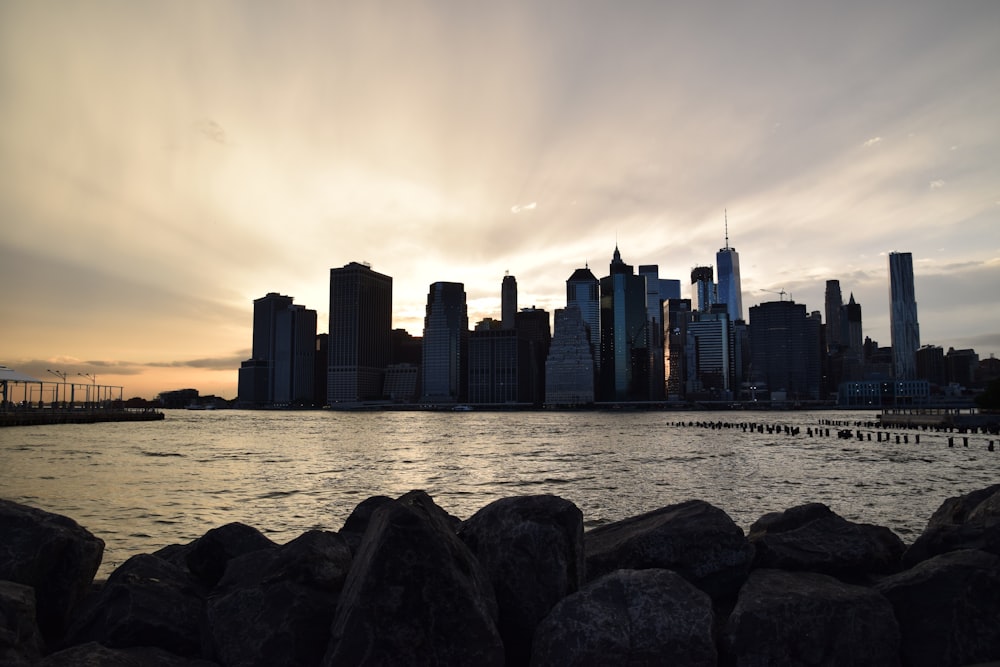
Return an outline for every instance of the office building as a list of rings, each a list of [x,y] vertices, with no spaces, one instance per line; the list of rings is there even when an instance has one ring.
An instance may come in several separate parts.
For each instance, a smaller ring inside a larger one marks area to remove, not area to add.
[[[591,404],[595,399],[595,370],[588,331],[578,307],[574,305],[555,311],[553,336],[545,365],[545,404],[552,406],[575,406]]]
[[[691,296],[692,304],[698,311],[707,312],[710,310],[711,306],[717,303],[717,291],[714,281],[712,266],[699,266],[693,268],[691,272]]]
[[[665,354],[664,366],[666,394],[667,400],[674,401],[683,399],[686,395],[686,360],[685,356],[686,330],[692,310],[690,299],[671,298],[664,302],[663,307]]]
[[[707,312],[696,311],[691,314],[686,326],[686,337],[684,351],[686,358],[686,394],[689,399],[695,397],[707,400],[730,400],[732,396],[732,388],[734,380],[734,365],[733,334],[729,318],[728,307],[724,304],[716,304]]]
[[[516,278],[508,273],[504,277],[502,281],[501,294],[501,320],[503,329],[513,329],[515,325],[514,321],[517,310],[517,287]]]
[[[756,387],[766,386],[773,400],[815,400],[819,398],[821,382],[820,349],[820,324],[817,318],[807,315],[805,305],[782,300],[763,303],[750,308],[748,331],[751,354],[752,377],[748,381]]]
[[[726,216],[725,246],[716,253],[716,263],[718,271],[718,282],[716,292],[716,303],[726,304],[730,323],[744,319],[742,312],[742,298],[739,255],[735,249],[729,245],[728,232],[728,220]],[[707,309],[699,307],[702,311]]]
[[[254,301],[252,357],[241,364],[238,380],[240,406],[251,408],[284,407],[294,405],[311,405],[315,402],[314,387],[314,371],[316,336],[316,311],[293,304],[293,298],[272,292]]]
[[[591,348],[595,370],[600,370],[600,338],[601,334],[600,321],[600,283],[588,267],[576,269],[566,282],[567,294],[566,307],[577,307],[586,328]]]
[[[915,353],[920,347],[919,328],[917,314],[917,304],[915,298],[914,279],[911,253],[891,252],[888,257],[890,284],[890,327],[894,377],[898,380],[916,379]]]
[[[467,368],[468,321],[466,295],[463,283],[435,282],[430,286],[424,322],[422,356],[422,401],[450,403],[464,401],[466,397],[468,377]]]
[[[640,265],[637,273],[645,278],[646,286],[647,332],[647,348],[649,352],[649,381],[648,396],[650,400],[663,400],[665,393],[664,349],[663,328],[663,313],[662,309],[663,297],[663,286],[659,277],[658,265]]]
[[[834,353],[846,344],[842,315],[843,307],[842,295],[839,280],[827,280],[825,295],[825,331],[827,352]]]
[[[643,401],[649,398],[649,361],[646,281],[643,276],[634,274],[632,266],[623,262],[617,245],[610,266],[610,275],[600,280],[601,308],[601,360],[599,374],[599,399],[603,401]]]
[[[330,296],[327,387],[327,400],[330,405],[376,400],[381,399],[384,373],[391,360],[392,277],[374,272],[368,264],[352,262],[343,267],[330,269]]]
[[[527,401],[529,377],[529,343],[513,329],[478,327],[468,335],[468,404],[514,404]]]

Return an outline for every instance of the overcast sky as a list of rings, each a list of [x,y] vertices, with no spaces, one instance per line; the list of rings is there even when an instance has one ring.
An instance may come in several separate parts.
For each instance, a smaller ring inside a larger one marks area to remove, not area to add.
[[[99,382],[123,385],[125,397],[182,388],[235,397],[238,364],[250,354],[253,299],[275,290],[318,312],[321,332],[327,329],[329,268],[363,260],[394,279],[394,325],[420,335],[428,285],[439,280],[465,283],[471,321],[499,314],[500,285],[505,270],[518,277],[519,306],[564,307],[566,278],[587,262],[597,277],[605,276],[616,242],[628,264],[659,264],[661,277],[681,279],[687,297],[691,267],[715,262],[728,210],[729,240],[741,256],[745,310],[784,291],[811,310],[822,310],[825,281],[839,278],[845,301],[852,292],[863,307],[864,334],[889,346],[887,252],[912,251],[922,344],[975,348],[982,358],[1000,350],[1000,4],[994,0],[859,2],[765,0],[748,2],[594,1],[147,2],[127,0],[65,3],[3,2],[0,14],[0,363],[54,381],[45,369],[97,375]]]

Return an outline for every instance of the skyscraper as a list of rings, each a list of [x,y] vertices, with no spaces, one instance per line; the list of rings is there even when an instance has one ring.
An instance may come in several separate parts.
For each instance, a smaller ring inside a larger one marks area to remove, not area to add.
[[[610,268],[610,275],[600,280],[601,303],[601,335],[600,400],[608,401],[629,400],[649,400],[649,386],[648,326],[645,277],[633,273],[632,266],[624,263],[616,246]]]
[[[545,402],[550,405],[582,405],[594,403],[594,383],[595,379],[593,357],[587,331],[578,307],[574,305],[555,310],[554,333],[545,365]]]
[[[286,406],[293,403],[312,404],[315,399],[313,386],[316,330],[316,311],[294,304],[291,297],[272,292],[254,301],[252,356],[241,364],[238,379],[240,405],[246,407],[263,407]]]
[[[504,277],[502,281],[501,294],[501,320],[503,329],[513,329],[515,326],[515,316],[517,312],[517,287],[516,278],[508,273]]]
[[[366,264],[351,262],[343,267],[330,269],[330,294],[327,389],[328,404],[374,400],[382,397],[382,383],[385,370],[391,359],[392,278],[374,271]]]
[[[820,322],[815,318],[808,316],[804,305],[782,300],[763,303],[750,308],[748,329],[752,359],[752,377],[748,379],[752,384],[764,383],[771,393],[772,399],[783,394],[788,400],[819,399],[821,375],[820,364]]]
[[[463,283],[435,282],[430,286],[424,322],[422,357],[423,382],[422,395],[424,402],[457,402],[465,399],[467,384],[466,360],[468,335],[468,321],[466,295]]]
[[[843,307],[842,295],[839,280],[826,280],[825,303],[826,341],[828,352],[833,353],[837,352],[841,346],[846,345],[844,338],[844,329],[842,317]]]
[[[914,280],[911,253],[891,252],[888,257],[890,280],[890,322],[894,377],[898,380],[916,379],[915,353],[920,347],[919,327],[917,316],[917,304],[915,300]]]
[[[576,306],[579,310],[586,329],[591,348],[595,371],[600,368],[600,339],[601,335],[600,320],[600,283],[588,267],[577,269],[566,282],[567,294],[566,307]]]
[[[717,252],[716,261],[718,272],[717,303],[726,304],[730,322],[735,322],[743,319],[742,310],[742,298],[739,256],[735,248],[729,247],[728,230],[728,221],[726,217],[726,227],[725,246]],[[708,310],[700,307],[699,310]]]
[[[649,400],[662,400],[665,395],[664,344],[663,333],[662,282],[659,277],[658,265],[639,265],[638,274],[644,277],[646,282],[647,332],[647,348],[649,352]]]
[[[685,385],[687,396],[701,395],[716,400],[727,400],[732,398],[732,386],[734,379],[734,360],[732,328],[728,318],[728,307],[724,304],[716,304],[707,312],[697,311],[691,314],[686,326],[686,337],[684,349],[686,360],[685,366],[688,374]]]
[[[717,291],[714,283],[713,268],[710,266],[700,266],[692,268],[691,275],[691,280],[692,290],[691,295],[692,305],[697,310],[703,312],[708,312],[712,306],[717,302]]]

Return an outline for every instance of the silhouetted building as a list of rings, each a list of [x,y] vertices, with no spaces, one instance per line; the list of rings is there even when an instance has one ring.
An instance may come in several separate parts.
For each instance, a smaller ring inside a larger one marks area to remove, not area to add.
[[[890,280],[890,324],[892,344],[894,379],[916,379],[915,354],[920,346],[920,341],[911,253],[891,252],[888,257]]]
[[[717,293],[713,275],[713,268],[710,266],[700,266],[692,269],[691,274],[691,283],[692,287],[691,296],[692,304],[698,311],[707,312],[717,301]]]
[[[422,400],[428,402],[458,402],[466,399],[468,375],[466,369],[467,342],[469,332],[465,289],[463,283],[435,282],[430,286],[424,323],[422,374]]]
[[[671,401],[682,400],[686,395],[686,364],[685,351],[687,323],[690,319],[691,311],[691,299],[672,298],[665,301],[663,306],[665,325],[664,329],[665,347],[665,374],[666,398]]]
[[[700,398],[712,400],[727,400],[732,398],[732,389],[734,381],[734,356],[732,330],[729,320],[727,305],[717,304],[707,312],[692,312],[686,326],[685,356],[687,373],[686,392],[688,398]]]
[[[805,306],[794,301],[767,302],[750,308],[750,318],[748,330],[751,351],[753,383],[764,382],[773,399],[777,396],[783,396],[790,400],[818,399],[820,394],[820,325],[817,319],[807,315]]]
[[[329,350],[328,343],[329,337],[327,333],[317,334],[315,341],[315,350],[313,368],[314,368],[313,379],[313,405],[316,407],[322,407],[326,404],[327,386],[327,370],[329,355]]]
[[[600,319],[600,284],[598,280],[588,268],[576,269],[566,282],[567,292],[566,307],[576,306],[579,310],[583,321],[586,327],[595,369],[595,373],[600,367],[600,338],[601,334]]]
[[[391,364],[410,364],[417,367],[421,364],[422,358],[422,338],[418,336],[412,336],[407,330],[400,328],[392,330],[390,335],[391,347],[390,360]]]
[[[977,381],[976,374],[979,364],[978,354],[972,349],[961,349],[949,348],[945,358],[948,383],[967,388],[972,387]]]
[[[545,366],[545,403],[554,406],[570,406],[592,404],[595,399],[595,370],[587,328],[576,305],[554,311],[554,332]]]
[[[842,346],[846,346],[842,320],[843,302],[839,280],[827,280],[825,296],[825,333],[828,352],[833,353],[838,352]]]
[[[501,320],[503,329],[513,329],[515,325],[515,316],[517,312],[517,302],[518,298],[516,278],[512,275],[506,274],[502,280],[501,295]]]
[[[927,380],[931,384],[941,387],[947,384],[947,377],[944,352],[941,347],[932,345],[924,345],[916,351],[915,356],[916,371],[917,379]]]
[[[716,292],[717,303],[726,304],[730,324],[743,319],[741,282],[739,256],[735,248],[729,246],[728,231],[728,222],[726,219],[726,227],[725,246],[716,253],[716,261],[718,272],[718,282]],[[705,310],[703,307],[698,310]]]
[[[658,265],[639,265],[638,274],[644,277],[646,282],[647,336],[647,347],[649,352],[648,367],[649,386],[647,391],[648,399],[653,400],[663,400],[665,393],[664,344],[663,333],[663,314],[662,307],[663,299],[658,269]]]
[[[528,342],[527,352],[528,356],[526,370],[527,374],[525,386],[527,393],[521,396],[523,401],[539,406],[544,402],[545,392],[545,364],[551,340],[551,333],[549,313],[542,309],[531,307],[522,309],[515,315],[515,327],[519,337]]]
[[[616,246],[610,268],[610,275],[601,279],[601,353],[599,399],[603,401],[638,401],[649,400],[649,364],[647,307],[645,277],[634,274],[631,266],[624,263]]]
[[[351,262],[343,267],[330,269],[329,355],[327,400],[330,405],[381,399],[384,372],[391,360],[392,278],[374,271],[366,264]]]
[[[529,342],[514,329],[484,327],[472,331],[468,338],[468,403],[473,404],[513,404],[528,401],[530,376],[531,376]]]
[[[291,297],[272,292],[254,301],[252,358],[241,364],[238,381],[240,406],[249,408],[312,405],[314,401],[314,374],[316,327],[316,311],[294,304]]]
[[[419,366],[411,363],[396,363],[390,365],[386,368],[383,386],[383,394],[385,399],[398,403],[411,403],[419,399]]]

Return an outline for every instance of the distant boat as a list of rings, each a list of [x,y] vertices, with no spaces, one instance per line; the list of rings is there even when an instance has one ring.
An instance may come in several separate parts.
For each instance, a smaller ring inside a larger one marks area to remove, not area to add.
[[[471,411],[474,409],[470,405],[460,404],[461,405],[456,405],[452,407],[452,411]]]
[[[190,410],[214,410],[214,405],[209,404],[205,404],[191,403],[186,406],[185,409]]]

